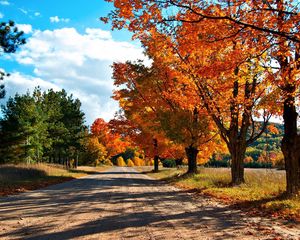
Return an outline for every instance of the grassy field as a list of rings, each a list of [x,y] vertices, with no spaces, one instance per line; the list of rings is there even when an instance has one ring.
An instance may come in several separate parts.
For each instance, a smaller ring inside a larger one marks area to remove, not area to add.
[[[230,187],[230,169],[222,168],[201,168],[199,174],[191,175],[184,175],[186,169],[162,169],[159,173],[147,172],[148,175],[154,178],[167,181],[181,188],[191,190],[217,198],[229,204],[232,204],[241,207],[246,207],[252,210],[276,216],[300,220],[300,196],[293,199],[285,199],[283,194],[285,189],[285,172],[268,169],[245,169],[245,183],[240,186]]]
[[[92,174],[109,168],[106,166],[94,168],[95,167],[80,167],[77,169],[66,170],[63,166],[59,165],[47,164],[33,164],[29,165],[23,164],[16,165],[8,164],[6,165],[0,165],[0,196],[15,194],[19,192],[23,192],[28,190],[32,190],[67,181],[84,176],[88,174]]]

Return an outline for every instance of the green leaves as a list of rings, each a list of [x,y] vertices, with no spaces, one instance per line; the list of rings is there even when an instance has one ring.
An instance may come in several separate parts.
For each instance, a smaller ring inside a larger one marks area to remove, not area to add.
[[[84,123],[84,115],[80,109],[81,104],[78,99],[74,99],[63,90],[55,93],[52,89],[45,92],[41,92],[40,88],[36,88],[32,95],[28,93],[23,95],[16,94],[14,98],[10,98],[5,106],[2,106],[3,117],[0,123],[1,144],[0,149],[1,157],[0,162],[29,162],[48,161],[51,157],[59,161],[57,155],[64,156],[72,156],[76,150],[80,150],[81,146],[80,140],[85,128]]]

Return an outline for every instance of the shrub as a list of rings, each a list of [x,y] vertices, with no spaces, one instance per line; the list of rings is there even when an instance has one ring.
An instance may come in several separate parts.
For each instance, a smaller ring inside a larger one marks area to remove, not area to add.
[[[147,162],[147,166],[153,166],[154,164],[154,160],[153,159],[149,159]]]
[[[162,161],[163,167],[169,168],[173,168],[176,167],[176,161],[173,159],[166,159]]]
[[[102,162],[104,165],[113,166],[113,162],[112,164],[111,160],[107,159],[103,160]]]
[[[134,165],[137,166],[144,166],[145,165],[143,160],[137,157],[134,157],[133,160]]]
[[[203,166],[210,167],[229,167],[230,165],[230,161],[226,160],[219,160],[211,159]]]
[[[130,167],[134,167],[135,166],[134,162],[130,159],[128,159],[127,162],[127,166]]]
[[[247,156],[246,158],[245,156],[244,163],[249,163],[253,162],[253,158],[251,156]]]
[[[123,156],[122,158],[121,156],[117,158],[117,166],[123,167],[127,165],[126,164],[123,158]]]

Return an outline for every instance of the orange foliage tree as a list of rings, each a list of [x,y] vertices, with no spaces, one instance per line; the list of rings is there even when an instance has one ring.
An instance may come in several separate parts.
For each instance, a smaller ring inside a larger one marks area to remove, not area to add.
[[[226,57],[226,64],[232,65],[225,68],[230,69],[233,79],[240,74],[240,64],[244,62],[242,48],[248,55],[247,59],[256,59],[265,54],[268,58],[266,68],[277,68],[269,72],[269,78],[274,86],[279,88],[279,95],[275,96],[281,105],[277,112],[283,115],[285,127],[284,137],[282,143],[282,150],[284,155],[287,174],[287,194],[296,195],[300,192],[300,136],[297,129],[297,122],[298,118],[297,107],[299,100],[299,72],[300,16],[297,6],[297,1],[272,0],[267,1],[239,0],[194,1],[190,0],[137,0],[133,1],[115,0],[107,0],[114,3],[115,9],[109,16],[113,23],[113,27],[119,29],[126,27],[135,33],[135,37],[153,36],[153,30],[165,35],[164,40],[165,45],[173,44],[177,45],[180,40],[187,41],[194,40],[184,47],[192,49],[185,54],[176,46],[177,53],[170,55],[180,57],[182,61],[195,63],[201,55],[194,53],[204,38],[211,46],[228,51],[228,44],[232,45],[232,55],[223,51],[222,57]],[[237,140],[233,144],[241,147],[243,149],[231,149],[231,144],[227,144],[233,158],[233,183],[237,184],[243,181],[243,167],[240,161],[246,140],[242,136],[244,131],[233,131],[228,135],[228,130],[219,125],[224,140],[230,135]],[[243,121],[244,117],[237,121],[235,112],[231,111],[226,115],[231,116],[231,129],[236,129]],[[236,99],[239,93],[241,83],[234,81],[231,98]],[[253,99],[253,95],[248,95],[252,81],[244,83],[245,89],[245,100]],[[191,68],[193,77],[198,69],[194,63]],[[186,33],[195,33],[193,39],[182,33],[184,28]],[[222,65],[208,64],[218,71]],[[229,105],[233,110],[241,105],[235,103]],[[209,60],[214,60],[215,56],[210,54]],[[206,30],[203,35],[198,31]],[[246,115],[245,123],[249,122]],[[102,19],[108,22],[108,17]],[[224,77],[228,83],[228,76]],[[249,112],[246,107],[244,113]],[[234,155],[239,155],[236,160]],[[205,68],[203,70],[207,76]],[[205,84],[205,88],[210,85]]]
[[[180,106],[169,94],[176,91],[171,69],[155,63],[151,67],[147,67],[140,63],[132,63],[128,62],[123,64],[123,63],[114,64],[114,77],[116,86],[120,86],[126,84],[126,88],[120,89],[115,92],[115,99],[119,100],[125,112],[130,119],[140,123],[144,127],[146,126],[158,135],[168,138],[170,142],[178,146],[182,146],[185,150],[188,160],[188,172],[191,173],[197,172],[197,155],[199,151],[199,146],[210,142],[216,134],[213,133],[214,127],[210,122],[207,115],[201,110],[201,106],[196,105],[192,106],[186,105],[186,107]],[[180,98],[188,99],[190,94],[186,94]],[[157,144],[157,138],[153,138],[154,148]],[[193,101],[191,98],[190,103]]]
[[[130,141],[125,137],[123,137],[119,134],[112,131],[109,124],[105,122],[102,118],[97,118],[94,122],[91,127],[92,136],[98,139],[99,143],[101,143],[106,149],[108,158],[109,158],[120,153],[125,151],[130,145]]]

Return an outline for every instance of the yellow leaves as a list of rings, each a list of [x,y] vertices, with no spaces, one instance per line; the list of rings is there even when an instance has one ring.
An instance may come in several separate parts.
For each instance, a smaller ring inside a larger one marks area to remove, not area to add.
[[[134,157],[133,160],[134,165],[137,166],[144,166],[145,164],[144,160],[143,160],[138,157]]]
[[[86,144],[87,150],[90,156],[90,161],[91,161],[96,165],[97,165],[101,162],[105,162],[107,157],[107,153],[106,149],[104,145],[100,143],[97,137],[91,137],[87,139],[87,143]]]
[[[128,159],[127,162],[127,166],[130,167],[134,167],[135,166],[134,162],[130,159]]]
[[[122,158],[121,156],[117,158],[116,165],[120,167],[125,167],[126,165],[125,160],[124,162],[123,156]]]

